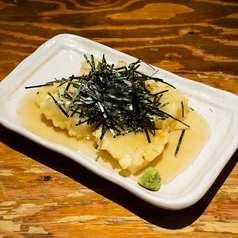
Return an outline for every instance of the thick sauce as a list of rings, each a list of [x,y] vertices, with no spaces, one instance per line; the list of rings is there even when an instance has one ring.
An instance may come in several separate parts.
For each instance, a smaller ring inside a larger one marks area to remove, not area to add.
[[[186,118],[185,122],[190,125],[190,129],[186,129],[179,151],[178,155],[174,157],[175,150],[183,127],[181,123],[178,123],[175,129],[170,134],[169,141],[166,146],[164,152],[148,165],[155,167],[160,172],[162,179],[162,183],[166,184],[172,181],[177,176],[189,167],[197,157],[209,139],[211,134],[210,127],[207,121],[198,113],[191,110]],[[54,127],[51,121],[47,120],[41,113],[38,106],[35,101],[35,98],[37,91],[33,91],[25,96],[20,103],[18,111],[18,118],[22,125],[28,130],[41,137],[51,141],[70,148],[80,153],[85,154],[95,159],[99,163],[123,176],[136,180],[143,172],[143,170],[135,174],[131,174],[130,172],[121,170],[121,169],[117,161],[112,158],[107,152],[101,151],[95,149],[95,142],[91,140],[83,139],[78,140],[78,139],[69,136],[66,131]]]

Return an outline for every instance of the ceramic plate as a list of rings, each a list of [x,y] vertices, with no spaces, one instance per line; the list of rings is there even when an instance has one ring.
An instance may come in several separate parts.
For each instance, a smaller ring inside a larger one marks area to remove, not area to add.
[[[233,94],[198,83],[175,75],[164,70],[160,69],[157,76],[174,85],[180,90],[189,96],[189,106],[193,108],[205,117],[210,124],[212,133],[211,138],[193,164],[184,172],[178,176],[170,183],[162,186],[160,190],[156,192],[149,191],[139,186],[136,182],[131,179],[122,177],[116,173],[103,167],[91,158],[80,154],[68,148],[54,143],[50,143],[46,140],[24,129],[18,121],[16,116],[17,106],[20,100],[30,90],[25,90],[25,86],[37,84],[46,82],[56,78],[68,77],[79,72],[80,62],[84,61],[83,54],[92,54],[96,57],[101,58],[104,53],[108,62],[116,64],[119,59],[129,63],[137,61],[132,57],[100,44],[78,36],[67,34],[62,34],[51,39],[45,43],[31,55],[18,65],[0,84],[0,123],[7,128],[26,137],[35,142],[41,145],[64,155],[72,159],[96,174],[124,188],[145,201],[159,207],[175,210],[182,209],[191,206],[203,197],[238,147],[238,97]],[[141,69],[145,73],[149,74],[152,69],[145,64]]]

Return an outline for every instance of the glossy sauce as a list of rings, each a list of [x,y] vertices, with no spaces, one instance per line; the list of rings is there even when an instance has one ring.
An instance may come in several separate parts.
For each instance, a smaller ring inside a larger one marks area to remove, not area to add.
[[[96,143],[92,140],[82,139],[78,139],[69,136],[66,130],[62,130],[53,126],[52,122],[46,119],[40,111],[38,106],[35,101],[37,91],[33,91],[25,96],[19,104],[18,113],[18,119],[23,126],[28,130],[41,137],[58,144],[63,145],[97,160],[101,164],[106,167],[125,177],[129,177],[134,180],[137,180],[139,176],[143,173],[143,169],[135,174],[131,174],[129,171],[121,169],[117,161],[110,156],[107,152],[94,149]],[[194,161],[210,138],[211,133],[209,124],[200,114],[194,111],[190,110],[188,116],[184,122],[190,125],[190,129],[186,129],[179,151],[178,155],[174,156],[176,148],[182,129],[184,128],[181,123],[177,123],[176,127],[170,134],[169,141],[166,146],[164,152],[148,165],[156,168],[160,172],[162,179],[162,183],[166,184],[172,181],[177,176],[188,168]]]

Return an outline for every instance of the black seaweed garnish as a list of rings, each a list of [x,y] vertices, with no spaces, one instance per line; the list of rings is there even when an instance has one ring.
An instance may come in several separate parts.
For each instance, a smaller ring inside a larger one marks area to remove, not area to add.
[[[79,76],[72,76],[67,79],[65,78],[46,83],[45,85],[31,86],[26,88],[38,87],[56,84],[59,86],[65,85],[63,92],[60,89],[57,93],[57,99],[49,93],[56,104],[65,115],[67,117],[71,117],[76,114],[78,115],[78,125],[85,123],[93,125],[97,128],[102,127],[101,136],[96,146],[97,149],[106,132],[110,131],[113,137],[130,133],[145,132],[149,143],[151,142],[150,136],[155,136],[157,128],[155,122],[159,120],[164,120],[171,118],[180,122],[189,127],[188,125],[166,113],[162,110],[169,102],[163,104],[159,101],[163,95],[168,90],[153,94],[146,88],[145,81],[152,80],[173,86],[159,78],[146,75],[138,71],[141,62],[141,59],[127,66],[117,68],[107,63],[104,54],[101,61],[96,64],[93,54],[89,60],[85,54],[84,56],[90,68],[89,73]]]
[[[185,130],[186,129],[183,129],[180,136],[178,143],[176,148],[175,153],[174,155],[177,156],[179,151],[182,140],[184,136]]]

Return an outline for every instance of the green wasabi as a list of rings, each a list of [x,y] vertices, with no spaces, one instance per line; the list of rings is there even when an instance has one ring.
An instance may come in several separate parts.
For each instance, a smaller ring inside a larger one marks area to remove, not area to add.
[[[143,187],[149,190],[156,191],[158,191],[160,189],[161,185],[161,178],[160,174],[158,170],[152,167],[148,167],[150,168],[147,168],[140,178],[138,180],[138,184]]]

